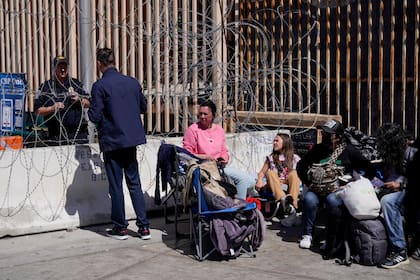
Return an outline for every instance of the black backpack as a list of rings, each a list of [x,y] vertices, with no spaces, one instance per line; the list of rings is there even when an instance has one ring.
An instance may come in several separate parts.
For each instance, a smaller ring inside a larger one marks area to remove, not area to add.
[[[362,265],[366,265],[370,266],[379,264],[386,256],[388,245],[386,230],[381,219],[377,218],[378,219],[366,220],[359,220],[353,219],[350,226],[350,234],[351,254],[354,262]]]
[[[326,241],[325,247],[322,251],[322,256],[324,260],[331,259],[335,259],[336,263],[349,266],[351,265],[353,260],[351,256],[351,252],[349,242],[351,216],[343,206],[343,215],[332,215],[329,212],[327,216]]]
[[[329,216],[329,223],[327,227],[327,246],[323,253],[323,259],[335,259],[336,263],[349,266],[354,262],[362,265],[366,265],[370,266],[379,264],[386,256],[388,244],[386,231],[383,224],[382,219],[378,218],[369,220],[358,220],[350,216],[350,213],[345,213],[338,219],[332,219]]]

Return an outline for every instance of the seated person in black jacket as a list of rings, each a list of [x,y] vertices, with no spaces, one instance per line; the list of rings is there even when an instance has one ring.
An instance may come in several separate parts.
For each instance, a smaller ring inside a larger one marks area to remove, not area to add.
[[[320,201],[325,201],[328,213],[328,222],[341,218],[341,207],[343,203],[342,199],[337,198],[335,192],[327,194],[315,193],[310,187],[312,183],[308,177],[308,171],[312,164],[324,161],[328,161],[333,155],[336,160],[335,163],[343,167],[345,174],[353,174],[353,171],[359,172],[363,171],[365,176],[370,179],[374,178],[376,170],[373,165],[363,156],[359,150],[349,143],[347,143],[344,133],[344,127],[338,120],[328,120],[322,127],[322,143],[315,145],[299,162],[297,166],[297,172],[302,181],[309,189],[304,195],[303,204],[303,229],[301,241],[299,246],[306,249],[310,248],[312,243],[312,232]],[[327,225],[327,236],[329,231],[335,232],[332,226]],[[338,226],[337,223],[331,222],[334,227]]]

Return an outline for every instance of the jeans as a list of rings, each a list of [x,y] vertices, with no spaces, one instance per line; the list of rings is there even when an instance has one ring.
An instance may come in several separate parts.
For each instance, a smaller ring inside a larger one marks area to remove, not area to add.
[[[406,244],[403,226],[404,203],[405,191],[398,191],[384,195],[381,199],[381,207],[385,222],[385,227],[387,231],[389,241],[390,241],[393,250],[401,250],[406,248]]]
[[[109,193],[111,197],[111,219],[115,226],[122,228],[126,228],[128,225],[125,215],[125,208],[123,188],[122,184],[123,180],[123,173],[124,173],[129,192],[135,213],[136,213],[136,224],[140,227],[149,225],[149,222],[146,216],[145,202],[140,180],[136,155],[136,147],[132,147],[106,152],[104,152],[104,159],[105,167],[109,183]]]
[[[343,205],[343,201],[337,197],[335,192],[331,193],[325,197],[320,198],[318,195],[311,191],[307,191],[304,197],[303,202],[303,231],[302,235],[312,235],[313,227],[316,217],[320,200],[326,202],[327,211],[332,214],[340,211],[338,210],[339,206]]]
[[[225,174],[231,177],[231,178],[234,182],[237,189],[237,197],[242,199],[246,199],[247,194],[247,190],[254,187],[255,186],[256,178],[255,178],[248,173],[231,166],[228,166],[224,168],[224,170]]]

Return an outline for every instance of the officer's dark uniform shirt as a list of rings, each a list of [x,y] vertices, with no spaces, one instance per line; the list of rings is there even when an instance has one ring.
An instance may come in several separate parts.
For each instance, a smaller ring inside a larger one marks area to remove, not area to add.
[[[47,81],[40,86],[40,93],[37,99],[35,99],[34,107],[35,111],[39,108],[51,106],[56,102],[63,102],[66,107],[44,117],[45,124],[48,129],[50,139],[57,138],[60,134],[60,129],[61,127],[63,137],[67,137],[73,134],[77,131],[85,132],[87,128],[87,123],[83,117],[83,113],[81,101],[81,98],[89,98],[89,95],[84,90],[81,82],[73,78],[67,78],[63,84],[53,79]],[[79,94],[80,99],[76,101],[72,100],[70,96],[73,92]]]

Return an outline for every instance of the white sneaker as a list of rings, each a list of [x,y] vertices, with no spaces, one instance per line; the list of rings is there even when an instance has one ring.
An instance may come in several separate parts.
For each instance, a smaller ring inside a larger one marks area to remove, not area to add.
[[[299,245],[300,248],[305,249],[309,249],[311,246],[312,236],[310,235],[303,235]]]

